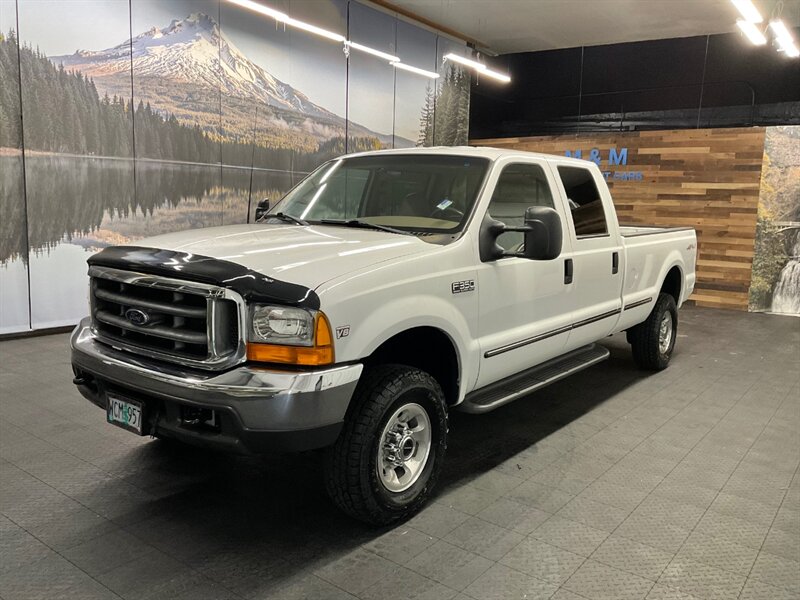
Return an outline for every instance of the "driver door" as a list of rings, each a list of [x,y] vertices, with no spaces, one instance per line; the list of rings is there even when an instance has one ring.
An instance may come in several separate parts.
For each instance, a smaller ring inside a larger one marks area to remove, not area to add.
[[[517,257],[507,257],[481,264],[478,269],[479,313],[479,334],[481,349],[481,364],[476,387],[482,387],[562,354],[567,343],[572,316],[566,296],[570,286],[565,285],[564,261],[571,256],[570,238],[564,234],[561,256],[554,260],[540,261]],[[546,162],[534,159],[509,162],[501,167],[487,211],[491,217],[509,226],[523,226],[525,211],[529,206],[543,206],[556,209],[564,222],[564,211],[559,198],[554,192],[557,188]],[[524,242],[523,233],[507,232],[498,237],[498,243],[509,252],[517,252]]]

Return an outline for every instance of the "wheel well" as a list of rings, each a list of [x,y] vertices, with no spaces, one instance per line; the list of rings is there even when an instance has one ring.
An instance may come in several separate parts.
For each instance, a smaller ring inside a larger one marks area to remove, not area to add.
[[[660,290],[662,293],[666,293],[670,295],[674,298],[676,305],[680,303],[680,298],[682,282],[682,277],[681,272],[678,266],[673,266],[669,271],[666,276]]]
[[[459,392],[459,362],[454,344],[444,332],[434,327],[417,327],[397,334],[380,345],[364,362],[366,366],[382,364],[401,364],[421,369],[435,378],[442,388],[448,405],[457,403]]]

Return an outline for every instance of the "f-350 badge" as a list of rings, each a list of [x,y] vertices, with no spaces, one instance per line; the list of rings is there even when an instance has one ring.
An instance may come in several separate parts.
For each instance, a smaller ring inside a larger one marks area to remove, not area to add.
[[[475,284],[474,280],[465,280],[451,283],[451,290],[453,294],[457,294],[466,292],[470,292],[475,290]]]

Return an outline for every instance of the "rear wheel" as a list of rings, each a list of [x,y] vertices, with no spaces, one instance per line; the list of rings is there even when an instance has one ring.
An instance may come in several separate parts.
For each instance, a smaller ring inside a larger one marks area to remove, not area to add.
[[[628,330],[627,339],[631,343],[633,358],[639,367],[648,370],[662,370],[668,366],[674,347],[677,335],[677,309],[674,297],[661,292],[652,311],[647,320]]]
[[[432,376],[418,369],[397,365],[382,365],[365,372],[355,393],[341,434],[326,456],[325,480],[327,490],[334,503],[351,516],[371,524],[387,524],[413,514],[426,502],[436,482],[446,450],[447,424],[446,404],[440,386]]]

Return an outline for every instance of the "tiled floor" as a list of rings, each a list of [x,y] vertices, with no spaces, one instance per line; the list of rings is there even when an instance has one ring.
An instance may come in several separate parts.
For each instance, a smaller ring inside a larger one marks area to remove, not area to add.
[[[249,458],[219,455],[140,438],[105,424],[103,413],[80,397],[72,388],[65,334],[0,343],[0,598],[24,598],[317,599],[613,599],[786,599],[800,596],[800,318],[684,308],[678,345],[671,367],[658,375],[636,371],[623,336],[607,339],[611,360],[493,413],[481,416],[453,415],[451,442],[438,496],[420,515],[392,529],[371,530],[339,514],[323,496],[319,454]]]

